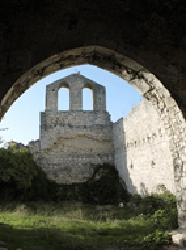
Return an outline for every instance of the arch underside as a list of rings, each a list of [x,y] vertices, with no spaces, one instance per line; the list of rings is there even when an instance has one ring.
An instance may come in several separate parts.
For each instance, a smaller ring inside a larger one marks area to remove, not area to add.
[[[26,80],[31,86],[37,78],[42,78],[61,69],[68,67],[66,66],[64,67],[66,61],[68,62],[68,66],[91,63],[109,71],[117,75],[137,89],[140,93],[146,99],[156,108],[159,113],[160,117],[162,112],[164,117],[166,109],[173,108],[173,106],[176,113],[176,102],[171,98],[168,89],[167,91],[157,78],[141,65],[137,63],[129,58],[114,51],[105,48],[100,46],[87,46],[68,51],[63,52],[58,55],[53,56],[44,61],[37,65],[29,72],[28,72],[19,80],[19,84],[23,84]],[[29,75],[34,73],[34,79]],[[94,62],[94,57],[96,59]]]
[[[180,166],[181,157],[178,152],[177,141],[175,137],[179,138],[179,131],[183,131],[183,127],[185,126],[185,120],[175,100],[171,97],[169,92],[155,76],[142,66],[129,58],[116,52],[100,46],[86,46],[88,47],[75,48],[77,49],[62,52],[59,54],[51,57],[35,66],[20,78],[16,82],[5,96],[1,102],[1,116],[7,109],[10,104],[9,100],[15,99],[23,93],[28,87],[33,85],[37,81],[61,69],[76,65],[89,64],[96,65],[117,75],[130,84],[150,103],[151,103],[156,110],[160,118],[166,126],[167,122],[170,126],[165,129],[169,137],[169,145],[173,158],[173,165],[178,164],[176,170],[174,166],[174,175],[175,187],[183,190],[183,189],[186,184],[186,180],[184,176],[179,179],[175,179],[175,173],[178,174],[178,169]],[[16,87],[22,85],[22,89]],[[180,144],[181,149],[184,144]],[[68,62],[65,67],[65,62]],[[179,202],[181,210],[181,201],[180,204]]]
[[[182,132],[185,122],[182,113],[179,109],[175,100],[171,97],[169,92],[156,77],[143,67],[134,61],[129,59],[125,56],[99,46],[91,46],[84,48],[79,48],[67,52],[63,52],[58,55],[54,56],[39,64],[30,72],[23,76],[20,80],[24,83],[28,80],[28,75],[30,76],[31,72],[36,76],[40,77],[39,72],[42,72],[42,77],[55,72],[60,69],[64,68],[64,61],[67,60],[68,62],[68,66],[91,63],[109,71],[117,75],[137,89],[143,97],[151,103],[156,110],[160,118],[165,125],[169,124],[169,126],[165,129],[169,137],[169,148],[172,153],[173,167],[176,161],[179,165],[181,158],[178,152],[179,152],[174,135],[178,135],[179,127]],[[175,174],[181,174],[181,172],[175,172],[175,168],[175,166],[173,170],[174,180],[174,184],[177,194],[178,182],[179,184],[179,189],[183,185],[185,185],[186,180],[184,176],[182,179],[176,179]],[[113,65],[117,65],[117,69],[112,65],[108,63],[111,57],[114,58],[115,64]],[[142,181],[139,188],[145,195],[146,191],[144,188],[144,182]],[[30,86],[35,82],[35,79],[30,78]],[[93,56],[95,54],[97,59],[94,63]],[[131,187],[134,191],[136,186],[132,184]],[[184,226],[181,219],[180,225]],[[175,155],[180,157],[175,159]],[[71,57],[73,60],[69,62]],[[180,143],[180,147],[184,146]],[[182,203],[180,202],[180,208]]]
[[[53,73],[73,66],[86,64],[95,65],[103,69],[107,70],[125,80],[137,89],[144,99],[151,103],[157,112],[160,124],[164,127],[167,138],[172,159],[172,164],[177,202],[179,229],[186,229],[186,152],[185,148],[186,134],[186,126],[185,122],[186,114],[185,102],[186,96],[186,89],[185,85],[186,77],[185,22],[185,8],[182,1],[154,1],[149,0],[144,2],[139,0],[122,1],[118,0],[112,1],[107,0],[97,1],[81,1],[77,2],[69,0],[64,6],[63,1],[55,1],[46,4],[44,0],[39,2],[31,1],[28,6],[27,1],[21,1],[18,6],[16,0],[11,0],[1,4],[0,44],[1,56],[0,79],[0,119],[2,120],[5,114],[17,98],[39,80]],[[151,140],[160,140],[162,134],[158,130],[153,132],[157,137],[142,134],[142,138],[137,138],[133,141],[128,141],[129,148],[142,143],[147,140],[150,146]],[[125,141],[115,147],[120,151],[124,152],[121,146]],[[117,126],[124,130],[122,122],[118,122]],[[135,169],[136,163],[131,162]],[[166,164],[161,168],[166,169]],[[143,190],[144,183],[140,186]],[[157,167],[157,163],[151,167]],[[153,163],[155,159],[151,159]]]

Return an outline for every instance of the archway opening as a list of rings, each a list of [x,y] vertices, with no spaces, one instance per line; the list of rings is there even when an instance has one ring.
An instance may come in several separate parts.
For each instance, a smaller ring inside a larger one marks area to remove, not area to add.
[[[31,86],[36,83],[37,80],[45,77],[50,74],[62,69],[75,65],[85,64],[89,63],[98,66],[111,72],[125,80],[130,84],[135,87],[146,100],[153,105],[157,112],[159,117],[165,126],[163,133],[167,133],[169,140],[169,148],[172,153],[173,161],[172,167],[176,177],[175,179],[176,187],[180,186],[178,191],[183,193],[183,190],[186,186],[186,180],[185,176],[182,176],[183,169],[182,168],[183,163],[181,154],[183,138],[181,136],[181,128],[185,122],[182,113],[174,99],[171,97],[169,92],[157,78],[141,65],[123,55],[99,46],[90,46],[88,47],[84,47],[73,50],[63,52],[58,55],[53,56],[45,61],[37,65],[20,78],[17,81],[8,92],[1,102],[1,118],[2,118],[14,101],[27,89]],[[182,211],[182,204],[186,204],[182,199],[182,195],[179,195],[177,205],[180,211]],[[179,223],[181,227],[185,228],[183,221],[180,220]],[[131,142],[131,145],[136,144],[135,142]]]
[[[93,91],[90,89],[85,87],[83,90],[83,96],[82,94],[83,102],[83,110],[93,110]]]
[[[70,109],[69,104],[69,89],[66,87],[61,87],[58,92],[58,110],[63,110],[63,111],[67,110],[66,111]]]
[[[146,105],[145,103],[144,107],[140,107],[141,113],[135,110],[135,104],[139,104],[139,102],[143,100],[142,96],[129,84],[127,82],[113,74],[101,69],[93,70],[97,67],[90,65],[86,65],[83,67],[92,67],[92,76],[88,76],[88,78],[93,80],[98,83],[106,86],[106,99],[107,103],[106,108],[111,115],[111,120],[118,129],[121,132],[125,134],[123,144],[128,150],[125,154],[125,158],[128,157],[128,159],[125,163],[119,160],[116,164],[121,168],[121,162],[128,170],[123,172],[123,168],[120,172],[123,177],[130,175],[130,178],[134,178],[130,184],[131,191],[135,193],[145,192],[147,193],[149,187],[145,187],[142,191],[133,186],[135,182],[138,187],[135,175],[142,165],[145,165],[149,171],[153,171],[157,170],[157,167],[151,166],[151,162],[155,161],[158,167],[163,167],[161,162],[157,164],[157,153],[154,146],[151,153],[145,154],[147,148],[151,147],[153,138],[152,134],[157,132],[155,126],[152,126],[153,122],[157,124],[157,120],[153,120],[157,116],[157,112],[150,117],[151,112],[149,108],[153,104]],[[58,96],[58,111],[69,111],[69,87],[67,83],[62,83],[59,85]],[[92,110],[91,102],[93,99],[91,94],[93,87],[85,81],[83,88],[83,95],[81,95],[84,103],[83,110]],[[44,80],[49,84],[56,81],[48,79],[52,76],[52,74]],[[60,70],[55,74],[59,76],[55,78],[58,82],[62,77],[60,75]],[[117,159],[121,157],[120,153],[116,149]],[[139,132],[140,123],[144,131]],[[120,89],[124,82],[125,84],[125,89]],[[100,72],[104,72],[102,78],[100,78]],[[145,145],[146,140],[149,141],[149,146]],[[166,165],[172,164],[170,155],[169,160],[170,162]],[[67,73],[63,75],[66,77],[71,73]],[[100,80],[95,78],[95,75],[99,76]],[[136,79],[136,84],[141,81]],[[142,151],[140,148],[141,146],[145,148]],[[83,125],[81,119],[79,125]],[[119,122],[118,119],[122,119],[122,122]],[[161,146],[158,152],[161,153]],[[69,67],[69,71],[74,73]],[[82,74],[84,75],[82,68],[81,70]],[[85,95],[87,91],[87,99]],[[46,109],[44,105],[42,109]],[[68,120],[65,116],[64,120]],[[137,153],[135,148],[138,148]],[[167,144],[164,143],[166,148]],[[45,88],[44,90],[44,96],[45,94]],[[151,128],[149,130],[149,124]],[[122,133],[120,137],[122,138]],[[133,89],[133,92],[130,90]],[[62,70],[61,74],[63,74]]]

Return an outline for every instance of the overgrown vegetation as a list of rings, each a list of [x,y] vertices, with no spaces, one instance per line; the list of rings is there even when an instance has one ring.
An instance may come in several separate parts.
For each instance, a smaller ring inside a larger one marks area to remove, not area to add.
[[[15,145],[6,150],[0,148],[0,184],[1,188],[0,227],[0,239],[6,242],[9,250],[14,250],[20,247],[22,250],[31,249],[94,249],[103,249],[111,245],[120,247],[133,245],[137,249],[156,249],[159,245],[172,243],[171,237],[168,235],[168,231],[178,228],[177,217],[176,197],[168,192],[165,191],[163,195],[153,195],[142,199],[139,195],[131,196],[127,191],[125,183],[121,180],[115,167],[107,163],[100,165],[91,164],[94,169],[94,173],[88,180],[81,184],[61,185],[47,179],[46,173],[34,163],[32,155],[27,149],[17,150]],[[84,205],[79,207],[68,204],[64,205],[66,201],[74,201],[72,200],[81,201]],[[119,202],[123,202],[124,207],[118,207]]]
[[[94,169],[93,175],[86,181],[80,184],[72,183],[72,185],[60,184],[57,183],[48,179],[46,174],[41,167],[37,166],[33,160],[33,156],[28,149],[22,149],[20,150],[16,149],[16,145],[12,145],[8,150],[0,149],[0,162],[1,166],[0,171],[0,182],[2,187],[1,197],[7,200],[15,200],[34,201],[38,200],[49,201],[72,200],[80,200],[87,204],[97,204],[104,205],[109,204],[118,205],[118,201],[129,201],[129,195],[123,181],[119,177],[118,172],[115,167],[105,163],[102,165],[97,165],[91,164]]]

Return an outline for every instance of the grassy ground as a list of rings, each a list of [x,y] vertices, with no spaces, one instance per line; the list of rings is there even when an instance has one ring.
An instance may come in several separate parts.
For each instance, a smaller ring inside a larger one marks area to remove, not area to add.
[[[110,206],[81,205],[78,201],[74,204],[58,202],[45,203],[41,202],[23,202],[21,203],[15,202],[10,203],[0,203],[0,240],[5,242],[7,244],[8,250],[14,250],[18,249],[27,250],[60,250],[95,249],[104,249],[118,246],[120,248],[127,246],[123,249],[151,249],[149,248],[144,248],[142,244],[145,237],[155,229],[151,218],[142,214],[137,216],[135,210],[127,206],[122,207]],[[136,246],[130,248],[131,245]]]

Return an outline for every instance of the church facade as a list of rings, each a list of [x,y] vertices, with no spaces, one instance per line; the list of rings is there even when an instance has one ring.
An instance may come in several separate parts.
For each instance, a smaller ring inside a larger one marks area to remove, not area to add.
[[[43,170],[45,170],[50,178],[60,183],[81,182],[87,179],[93,171],[93,169],[89,167],[89,163],[100,164],[107,162],[114,164],[113,125],[110,120],[110,115],[106,110],[106,92],[105,87],[90,80],[79,74],[74,74],[46,86],[46,111],[41,113],[41,125],[40,138],[38,143],[30,144],[31,152],[36,151],[38,165],[42,166]],[[58,90],[63,87],[68,88],[69,90],[69,111],[64,111],[58,110]],[[83,88],[88,88],[92,90],[93,94],[93,110],[83,110]]]

